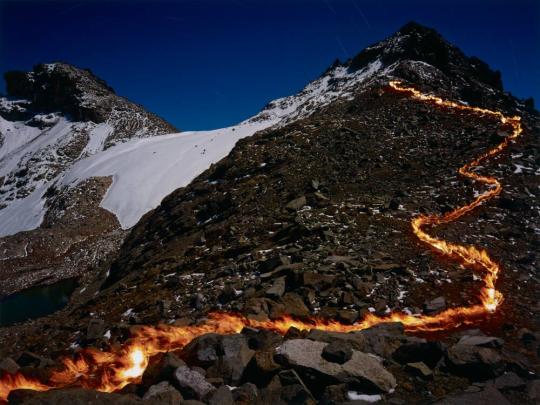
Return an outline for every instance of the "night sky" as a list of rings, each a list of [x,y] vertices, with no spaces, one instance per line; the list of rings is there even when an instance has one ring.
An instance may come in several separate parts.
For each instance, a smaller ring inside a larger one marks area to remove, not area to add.
[[[411,19],[435,29],[469,55],[475,55],[502,72],[505,88],[520,98],[533,96],[540,105],[540,0],[433,1],[287,0],[99,1],[0,1],[0,71],[15,69],[28,70],[36,63],[60,60],[91,69],[113,87],[117,93],[143,105],[183,130],[216,128],[233,124],[257,112],[270,100],[295,93],[309,81],[317,77],[337,58],[344,60],[355,55],[365,47],[390,35]]]

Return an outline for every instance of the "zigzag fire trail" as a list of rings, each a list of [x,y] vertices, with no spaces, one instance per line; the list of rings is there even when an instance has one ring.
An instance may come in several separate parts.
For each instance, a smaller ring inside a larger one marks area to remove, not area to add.
[[[180,349],[198,336],[212,332],[222,334],[239,333],[244,327],[263,328],[285,334],[291,326],[302,330],[311,329],[346,332],[362,330],[383,322],[401,322],[407,332],[429,332],[450,330],[461,325],[471,324],[497,310],[503,299],[502,293],[496,289],[496,282],[501,268],[484,249],[473,246],[463,245],[437,238],[428,234],[423,228],[454,221],[501,193],[503,187],[497,179],[475,173],[474,169],[484,161],[500,153],[523,132],[519,116],[508,117],[499,112],[444,100],[434,95],[424,94],[413,88],[404,86],[398,81],[390,81],[389,90],[408,96],[412,99],[436,105],[446,109],[467,112],[480,116],[496,118],[504,128],[512,131],[503,142],[461,167],[458,173],[477,182],[485,184],[489,188],[471,202],[442,215],[422,215],[412,218],[411,225],[415,235],[434,250],[482,274],[483,285],[479,292],[479,303],[472,306],[451,308],[437,314],[416,316],[403,313],[394,313],[381,317],[371,314],[355,325],[344,325],[337,322],[317,319],[300,320],[287,317],[277,320],[255,321],[237,314],[215,313],[210,314],[206,323],[194,326],[178,327],[167,325],[138,327],[121,349],[106,352],[91,348],[83,349],[73,356],[60,359],[61,368],[53,370],[47,382],[22,373],[5,374],[0,377],[0,401],[5,401],[12,390],[25,389],[44,391],[57,388],[77,386],[107,392],[112,392],[139,381],[147,366],[150,358],[156,354]]]

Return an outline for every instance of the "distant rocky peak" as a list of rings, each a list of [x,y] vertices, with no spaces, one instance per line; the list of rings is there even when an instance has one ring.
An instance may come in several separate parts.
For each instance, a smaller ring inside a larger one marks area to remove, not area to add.
[[[112,130],[105,143],[106,148],[118,142],[128,139],[178,132],[176,128],[154,114],[147,111],[141,106],[115,94],[114,90],[103,80],[98,77],[89,69],[82,69],[66,63],[57,62],[35,65],[31,72],[15,71],[9,71],[4,74],[9,99],[3,98],[0,103],[0,115],[6,119],[25,121],[32,125],[34,115],[57,113],[66,117],[69,121],[82,122],[92,122],[96,124],[108,124]]]
[[[468,57],[458,48],[447,41],[435,30],[414,22],[409,22],[394,34],[386,39],[366,48],[352,59],[348,65],[350,70],[355,71],[363,68],[375,60],[379,60],[386,66],[402,61],[413,61],[424,62],[438,69],[451,79],[461,78],[468,82],[477,81],[499,91],[503,89],[500,72],[491,70],[487,64],[475,57]]]
[[[5,73],[6,87],[9,96],[31,100],[33,109],[37,111],[58,111],[72,116],[75,120],[84,121],[105,122],[112,107],[112,102],[115,97],[114,90],[104,81],[96,76],[88,69],[81,69],[66,63],[37,64],[31,72],[11,71]],[[105,102],[100,105],[96,105],[95,101]]]

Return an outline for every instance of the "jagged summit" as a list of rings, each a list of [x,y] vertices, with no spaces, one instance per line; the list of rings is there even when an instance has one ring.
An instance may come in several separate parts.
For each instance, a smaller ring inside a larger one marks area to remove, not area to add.
[[[115,140],[121,139],[127,132],[153,135],[173,132],[177,132],[176,128],[162,119],[126,99],[115,94],[114,90],[106,82],[95,75],[91,70],[79,68],[67,63],[58,62],[36,65],[31,72],[15,71],[9,71],[5,73],[6,88],[9,98],[21,98],[27,101],[23,109],[12,109],[10,118],[21,119],[26,119],[36,112],[46,113],[57,112],[64,114],[74,121],[91,121],[98,124],[103,123],[116,124],[117,128]],[[119,128],[121,121],[131,120],[131,124],[126,128]],[[0,115],[6,117],[9,113],[0,109]]]
[[[279,120],[282,125],[310,115],[335,101],[342,100],[350,100],[359,92],[371,86],[381,86],[391,80],[399,79],[413,83],[429,91],[436,91],[448,98],[465,101],[477,105],[490,106],[495,108],[512,109],[518,108],[515,99],[504,93],[500,72],[491,70],[486,63],[475,57],[468,57],[461,50],[444,39],[437,31],[411,21],[389,37],[366,48],[346,62],[335,60],[320,77],[310,83],[299,93],[272,101],[258,114],[248,121]]]
[[[98,123],[105,121],[107,108],[103,105],[98,108],[93,108],[92,104],[87,101],[91,99],[113,98],[115,92],[106,82],[95,75],[88,69],[81,69],[66,63],[59,62],[55,63],[35,65],[32,71],[28,72],[18,71],[9,71],[4,74],[8,96],[30,100],[35,110],[50,111],[59,111],[69,114],[76,120],[86,121],[91,120]]]
[[[0,97],[0,235],[12,234],[22,230],[33,229],[42,222],[47,189],[77,162],[111,147],[131,140],[178,132],[173,126],[157,116],[147,111],[143,107],[115,94],[114,90],[104,81],[87,69],[81,69],[66,63],[37,64],[31,72],[13,71],[5,73],[7,97]]]
[[[390,65],[396,62],[408,60],[424,62],[439,70],[451,79],[465,80],[470,85],[476,81],[498,90],[503,90],[500,71],[492,71],[486,63],[475,57],[468,57],[458,48],[447,41],[435,30],[414,22],[409,22],[394,34],[388,38],[365,49],[352,59],[349,64],[349,68],[354,71],[362,68],[374,60],[380,60],[386,65]]]

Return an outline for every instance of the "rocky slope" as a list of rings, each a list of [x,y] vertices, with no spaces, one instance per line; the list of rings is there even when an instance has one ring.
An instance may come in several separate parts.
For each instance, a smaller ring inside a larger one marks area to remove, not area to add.
[[[114,145],[124,143],[133,138],[145,138],[176,131],[174,127],[135,104],[115,94],[109,86],[90,72],[62,63],[36,65],[31,72],[12,71],[5,74],[8,97],[0,97],[0,236],[0,262],[2,266],[0,296],[37,283],[51,283],[59,279],[85,275],[87,268],[98,265],[108,254],[117,249],[125,233],[114,216],[99,207],[101,201],[111,183],[111,177],[89,179],[71,188],[59,187],[56,182],[77,163]]]
[[[476,329],[457,328],[443,334],[414,337],[404,334],[400,324],[389,324],[349,334],[290,329],[284,338],[270,331],[247,329],[232,336],[203,335],[176,353],[155,357],[138,385],[128,385],[120,394],[92,394],[83,390],[63,390],[42,394],[14,392],[10,398],[24,403],[55,403],[69,400],[136,403],[181,403],[184,399],[212,403],[341,403],[355,400],[394,403],[536,403],[539,395],[538,250],[540,243],[540,170],[540,119],[532,106],[503,92],[500,75],[475,58],[469,58],[430,29],[410,23],[388,39],[370,47],[347,63],[334,65],[300,94],[272,102],[248,123],[270,120],[273,125],[238,142],[230,154],[196,178],[191,184],[170,194],[132,229],[111,263],[103,265],[104,285],[93,285],[74,295],[71,305],[51,317],[0,330],[1,354],[16,359],[3,361],[5,369],[31,364],[42,370],[64,349],[91,345],[106,349],[126,341],[134,324],[196,325],[211,311],[238,312],[255,321],[278,319],[287,314],[302,318],[315,316],[352,324],[369,313],[381,315],[393,311],[431,315],[451,306],[475,304],[480,281],[466,268],[439,258],[412,236],[409,220],[419,213],[442,213],[469,201],[480,192],[477,185],[458,176],[457,169],[508,135],[495,119],[445,110],[404,96],[387,87],[390,79],[400,78],[425,92],[522,117],[524,133],[502,156],[490,161],[478,171],[497,177],[505,187],[502,195],[458,221],[435,228],[436,236],[486,247],[503,266],[499,287],[507,298],[498,312],[475,325]],[[42,330],[48,330],[49,342],[43,347]]]

